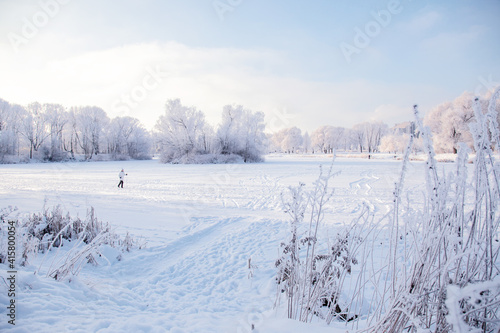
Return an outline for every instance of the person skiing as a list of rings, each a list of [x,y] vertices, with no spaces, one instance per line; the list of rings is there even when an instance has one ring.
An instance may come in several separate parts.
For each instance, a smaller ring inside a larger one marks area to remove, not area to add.
[[[118,185],[119,188],[123,188],[124,181],[124,177],[129,174],[125,174],[124,169],[121,169],[121,173],[120,171],[119,176],[120,181]]]

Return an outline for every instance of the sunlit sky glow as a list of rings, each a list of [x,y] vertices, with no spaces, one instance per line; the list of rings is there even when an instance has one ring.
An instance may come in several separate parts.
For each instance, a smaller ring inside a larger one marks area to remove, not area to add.
[[[466,90],[482,94],[500,81],[500,1],[408,1],[338,1],[186,0],[180,1],[140,0],[61,0],[15,1],[0,1],[0,97],[12,103],[26,104],[33,101],[59,103],[65,106],[94,105],[102,107],[110,117],[126,115],[138,118],[149,128],[153,127],[167,99],[180,98],[183,104],[195,106],[204,112],[211,123],[217,124],[224,104],[241,104],[255,111],[264,111],[270,130],[294,126],[310,131],[321,125],[350,126],[366,120],[381,120],[390,124],[411,119],[412,104],[418,103],[424,112],[441,102],[453,99]],[[346,57],[341,46],[348,44],[357,50]],[[356,37],[357,31],[367,32],[367,39]]]

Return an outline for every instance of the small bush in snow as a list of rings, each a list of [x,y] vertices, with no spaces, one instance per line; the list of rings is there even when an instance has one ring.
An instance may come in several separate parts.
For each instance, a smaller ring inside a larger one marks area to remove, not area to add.
[[[281,256],[276,262],[277,271],[278,294],[285,293],[287,301],[288,317],[309,323],[315,315],[330,322],[334,317],[344,320],[350,320],[355,317],[350,316],[346,308],[342,309],[339,300],[345,278],[351,271],[351,266],[357,264],[356,253],[361,240],[355,227],[338,234],[331,245],[324,250],[318,242],[318,237],[324,213],[323,209],[333,193],[328,190],[328,181],[336,175],[331,166],[325,175],[321,169],[320,177],[315,181],[313,190],[309,192],[304,192],[304,184],[289,188],[289,193],[284,198],[285,211],[290,217],[290,237],[288,241],[281,244]],[[302,231],[304,222],[308,224],[307,230]],[[308,212],[308,221],[304,221]]]
[[[35,238],[40,241],[40,251],[44,252],[50,244],[54,247],[58,247],[62,244],[63,240],[74,240],[81,237],[84,243],[90,243],[99,233],[109,231],[109,225],[102,223],[96,219],[93,207],[90,209],[86,220],[82,221],[79,217],[72,219],[68,212],[65,216],[60,206],[56,206],[50,210],[46,209],[41,213],[34,213],[29,216],[23,226],[26,232],[24,236]]]
[[[70,275],[77,275],[85,263],[98,263],[101,256],[101,247],[106,246],[128,252],[136,247],[143,247],[127,233],[124,238],[113,232],[109,224],[99,221],[95,215],[94,209],[90,208],[85,219],[72,218],[69,213],[64,214],[60,206],[55,206],[51,210],[47,209],[40,213],[34,213],[22,219],[18,219],[16,232],[18,260],[21,266],[27,266],[40,252],[45,254],[41,266],[49,252],[56,252],[48,270],[47,275],[59,280],[63,279]],[[0,210],[2,221],[0,225],[0,264],[5,261],[7,250],[6,242],[7,236],[6,229],[7,216],[14,212],[13,207]],[[66,250],[60,251],[63,246]]]

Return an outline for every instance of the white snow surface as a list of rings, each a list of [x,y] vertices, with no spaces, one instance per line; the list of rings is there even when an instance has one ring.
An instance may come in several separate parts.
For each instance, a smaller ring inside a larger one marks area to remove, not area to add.
[[[1,331],[31,332],[250,332],[253,324],[255,332],[344,332],[353,330],[352,324],[336,322],[329,326],[320,322],[306,324],[286,319],[282,307],[274,307],[276,296],[274,263],[278,256],[279,244],[288,236],[288,219],[281,209],[281,192],[288,186],[304,182],[309,187],[318,176],[320,163],[326,168],[332,160],[330,156],[290,156],[272,155],[264,163],[227,165],[164,165],[155,160],[114,162],[0,165],[0,207],[15,205],[24,213],[36,212],[60,204],[64,212],[83,217],[91,205],[100,220],[110,223],[118,234],[128,233],[147,242],[147,247],[123,254],[121,261],[116,260],[116,250],[104,249],[102,253],[110,259],[95,266],[87,264],[78,276],[69,281],[57,282],[41,272],[37,275],[32,274],[42,259],[42,253],[27,267],[18,267],[17,286],[18,290],[16,326],[7,324],[4,305],[8,302],[6,285],[0,280]],[[387,212],[392,202],[392,193],[401,168],[401,161],[337,158],[333,168],[342,172],[330,183],[335,193],[325,216],[325,236],[353,220],[365,203],[382,214]],[[410,162],[405,188],[418,192],[423,186],[423,162]],[[123,168],[127,174],[124,189],[117,188],[119,171]],[[6,276],[7,266],[0,265],[1,276]]]

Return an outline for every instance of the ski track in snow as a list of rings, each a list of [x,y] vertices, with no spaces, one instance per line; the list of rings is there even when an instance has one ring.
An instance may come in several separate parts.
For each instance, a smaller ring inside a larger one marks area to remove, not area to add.
[[[360,175],[362,178],[353,182],[352,181],[349,185],[352,190],[353,190],[353,194],[358,195],[362,195],[364,196],[369,195],[372,189],[372,184],[380,179],[380,178],[374,175],[374,170],[370,169],[371,170],[363,171]]]
[[[66,292],[61,292],[44,288],[29,290],[18,302],[31,305],[20,309],[19,316],[23,318],[23,329],[41,332],[70,330],[77,332],[176,332],[234,332],[239,325],[246,330],[251,325],[246,322],[245,310],[260,308],[263,312],[272,308],[272,300],[266,291],[273,285],[272,275],[274,268],[267,262],[259,262],[266,256],[265,249],[276,245],[278,235],[283,227],[283,221],[261,220],[239,217],[219,220],[213,217],[210,226],[182,236],[167,245],[137,251],[108,267],[101,267],[89,272],[84,272],[76,279],[77,283],[86,285],[89,292],[72,295],[79,289],[77,285],[53,282],[51,287],[58,283]],[[55,308],[71,310],[64,315],[71,315],[71,324],[59,321],[60,311],[50,311]],[[249,257],[258,268],[251,279],[248,264]],[[267,278],[268,282],[253,284],[254,279],[260,280],[259,274]],[[43,318],[39,318],[40,309],[45,309]],[[81,303],[75,304],[73,298],[79,299]]]
[[[349,183],[350,194],[360,199],[351,213],[357,213],[361,211],[364,205],[368,206],[371,211],[375,213],[381,212],[384,214],[388,213],[392,208],[390,202],[386,200],[382,200],[379,192],[374,193],[373,189],[377,182],[381,181],[381,177],[377,175],[376,171],[372,169],[362,171],[359,175],[361,178],[355,181]]]
[[[330,158],[309,159],[276,158],[262,164],[228,166],[220,165],[192,166],[162,165],[155,161],[135,161],[98,163],[36,164],[0,167],[0,206],[18,205],[23,212],[39,212],[45,198],[48,205],[60,203],[64,210],[83,215],[89,206],[94,206],[98,217],[111,223],[121,233],[130,232],[133,237],[143,236],[150,244],[147,248],[123,254],[123,259],[96,267],[87,265],[72,282],[56,282],[40,273],[37,277],[27,270],[19,272],[18,327],[6,326],[5,321],[0,322],[0,331],[33,332],[249,332],[256,313],[259,321],[270,320],[275,296],[274,265],[280,242],[287,238],[288,216],[281,211],[281,193],[288,187],[304,181],[309,188],[319,173],[318,165],[329,165]],[[362,205],[368,204],[374,212],[386,213],[391,207],[393,185],[399,171],[399,164],[392,162],[343,161],[338,159],[333,166],[343,173],[331,180],[331,187],[335,189],[334,196],[326,208],[325,225],[339,227],[358,215]],[[118,172],[123,166],[128,173],[123,190],[116,188]],[[417,187],[423,176],[418,174],[408,185]],[[6,300],[4,287],[0,287],[0,301]]]

